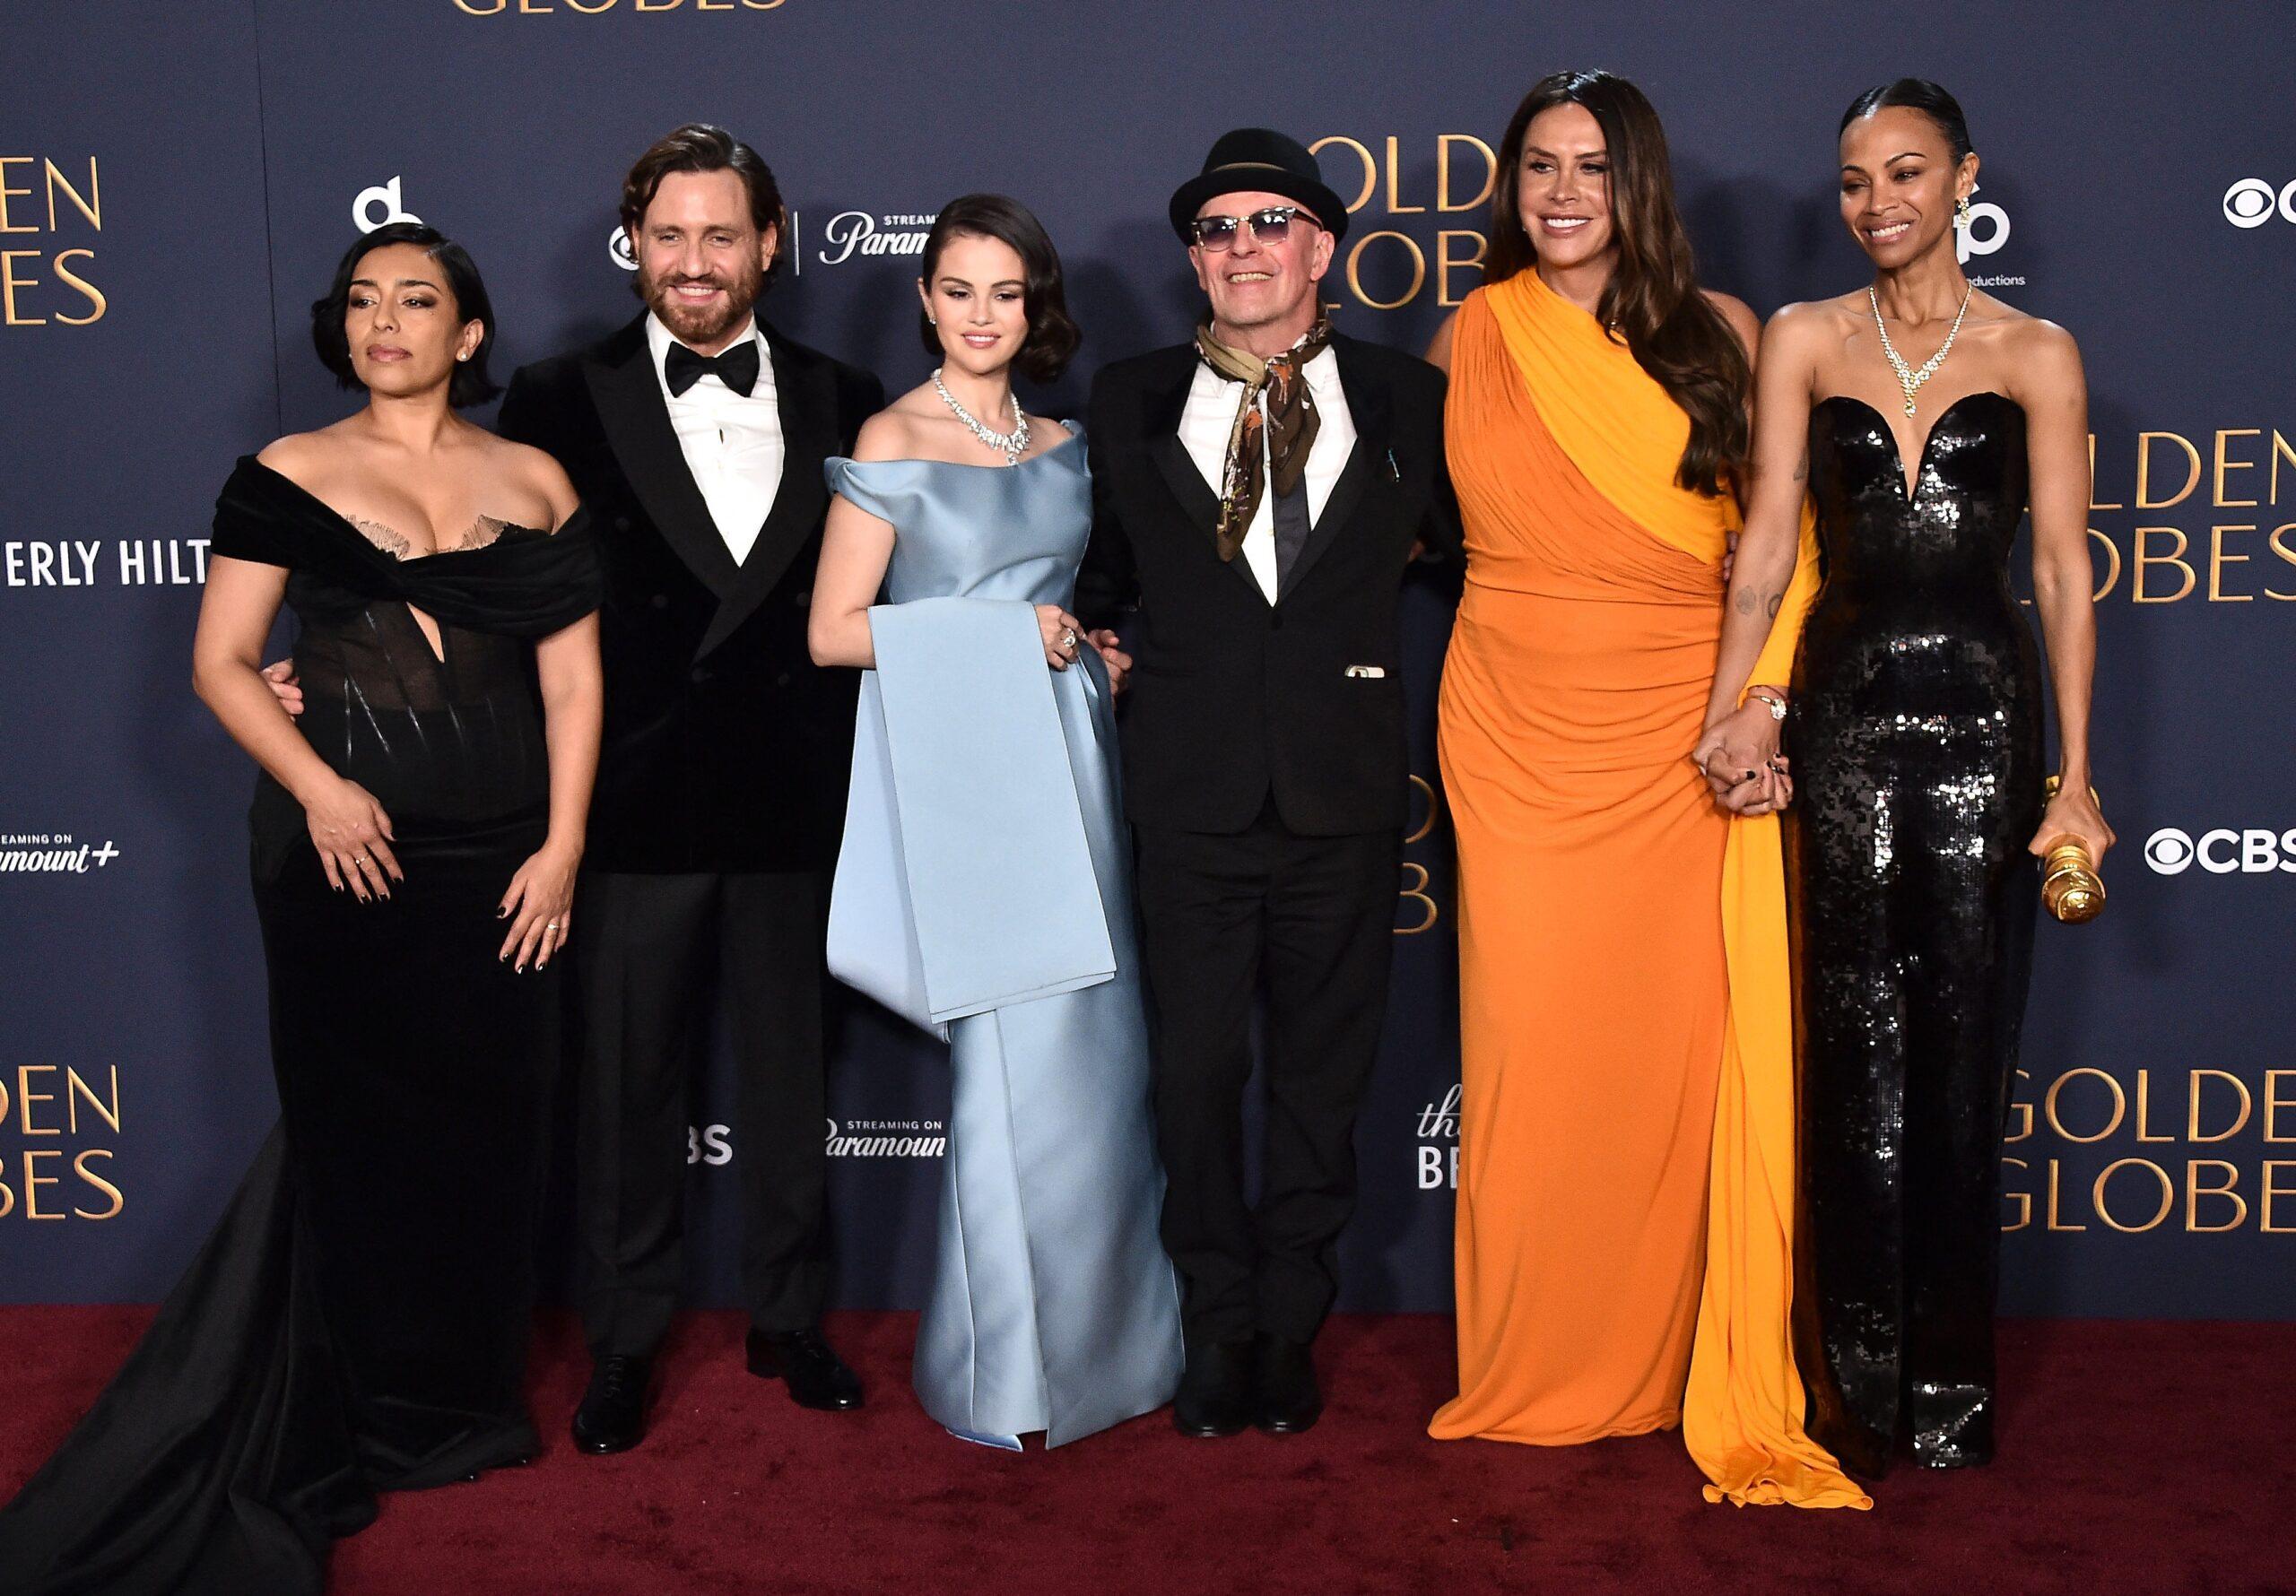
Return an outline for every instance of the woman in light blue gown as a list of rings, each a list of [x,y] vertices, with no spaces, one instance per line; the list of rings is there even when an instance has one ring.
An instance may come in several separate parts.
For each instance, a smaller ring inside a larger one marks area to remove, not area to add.
[[[1064,305],[1057,256],[1036,219],[1007,198],[970,195],[945,207],[928,236],[921,279],[924,341],[942,367],[862,429],[853,458],[828,462],[832,503],[813,602],[810,644],[818,663],[864,667],[850,800],[829,919],[829,966],[839,977],[951,1043],[952,1089],[935,1280],[919,1330],[914,1383],[926,1411],[960,1437],[1017,1450],[1031,1431],[1057,1446],[1169,1401],[1182,1364],[1177,1280],[1156,1232],[1164,1181],[1154,1151],[1145,1021],[1135,941],[1129,847],[1120,808],[1112,698],[1126,662],[1110,633],[1087,639],[1066,608],[1091,524],[1090,480],[1080,438],[1017,407],[1013,369],[1042,381],[1058,373],[1078,342]]]

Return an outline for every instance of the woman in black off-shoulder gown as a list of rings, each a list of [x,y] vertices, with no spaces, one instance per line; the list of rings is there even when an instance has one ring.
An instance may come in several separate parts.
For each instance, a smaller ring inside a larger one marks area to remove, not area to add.
[[[219,1225],[91,1412],[0,1517],[0,1588],[13,1596],[274,1596],[320,1591],[328,1541],[372,1520],[376,1491],[440,1485],[529,1457],[538,1449],[521,1392],[533,1297],[531,1246],[557,1051],[556,947],[578,840],[596,745],[596,542],[556,466],[452,418],[446,404],[483,386],[483,372],[430,338],[491,321],[466,259],[428,230],[392,228],[344,261],[381,280],[370,298],[389,300],[396,277],[450,280],[370,318],[400,324],[352,336],[407,348],[391,366],[434,364],[440,479],[378,488],[373,460],[397,461],[423,372],[371,372],[376,405],[336,426],[274,446],[283,461],[353,507],[357,524],[272,465],[242,458],[217,504],[199,664],[201,693],[264,766],[250,817],[253,886],[264,943],[281,1118]],[[255,672],[255,653],[282,596],[300,623],[293,653],[304,707],[292,724]],[[465,492],[518,517],[483,514],[424,553],[406,532],[413,506]],[[330,830],[326,816],[364,798],[378,814],[378,845]],[[218,656],[208,645],[217,610],[239,605],[247,640]]]

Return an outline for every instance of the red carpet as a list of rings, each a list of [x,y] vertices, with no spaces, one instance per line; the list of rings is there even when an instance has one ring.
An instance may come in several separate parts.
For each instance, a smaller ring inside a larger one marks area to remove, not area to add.
[[[912,1315],[838,1315],[831,1333],[872,1384],[871,1407],[857,1417],[809,1414],[743,1371],[735,1316],[695,1316],[670,1351],[652,1437],[635,1453],[597,1461],[572,1453],[562,1429],[587,1367],[570,1320],[551,1316],[538,1349],[534,1401],[550,1448],[535,1465],[461,1488],[387,1498],[378,1524],[338,1548],[331,1591],[342,1596],[583,1596],[622,1592],[1216,1593],[1318,1596],[1350,1592],[1944,1592],[2231,1596],[2296,1591],[2296,1325],[2016,1322],[2004,1325],[2002,1457],[1990,1470],[1958,1474],[1892,1473],[1870,1515],[1709,1507],[1676,1437],[1662,1435],[1563,1450],[1427,1441],[1422,1427],[1449,1376],[1449,1321],[1413,1316],[1335,1320],[1321,1348],[1332,1408],[1306,1437],[1185,1442],[1157,1415],[1054,1453],[1013,1456],[953,1441],[924,1418],[906,1387]],[[0,1308],[0,1500],[12,1494],[93,1397],[148,1317],[141,1309]]]

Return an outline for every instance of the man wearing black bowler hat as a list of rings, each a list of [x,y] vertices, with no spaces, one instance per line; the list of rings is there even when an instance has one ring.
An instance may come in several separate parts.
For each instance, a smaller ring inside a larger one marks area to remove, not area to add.
[[[1409,785],[1396,618],[1399,582],[1420,549],[1455,552],[1459,533],[1441,449],[1442,376],[1422,360],[1333,332],[1317,291],[1349,218],[1307,150],[1284,134],[1253,127],[1226,134],[1169,207],[1209,307],[1193,341],[1108,366],[1094,382],[1086,428],[1096,510],[1075,605],[1103,646],[1118,646],[1113,622],[1135,607],[1124,750],[1152,1022],[1160,1149],[1169,1178],[1162,1237],[1183,1278],[1187,1357],[1174,1422],[1190,1436],[1305,1431],[1322,1409],[1309,1347],[1335,1295],[1335,1241],[1354,1207],[1353,1123],[1381,1037]],[[1244,1191],[1243,1111],[1254,1002],[1265,987],[1266,1119],[1257,1204]]]

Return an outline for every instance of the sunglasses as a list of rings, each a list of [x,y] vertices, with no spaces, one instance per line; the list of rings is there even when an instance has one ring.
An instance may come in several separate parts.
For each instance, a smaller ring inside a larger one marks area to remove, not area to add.
[[[1280,244],[1288,239],[1294,218],[1303,219],[1309,227],[1321,226],[1318,218],[1300,206],[1268,207],[1243,217],[1216,214],[1197,217],[1192,224],[1192,233],[1197,246],[1211,253],[1230,249],[1242,227],[1249,226],[1255,241],[1261,244]]]

